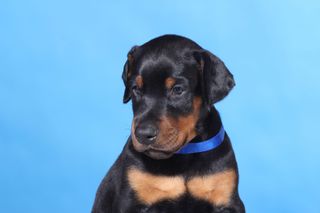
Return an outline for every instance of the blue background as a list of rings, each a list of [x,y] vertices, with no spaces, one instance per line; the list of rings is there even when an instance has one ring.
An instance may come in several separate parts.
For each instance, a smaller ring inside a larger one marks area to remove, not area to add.
[[[240,193],[248,212],[320,212],[320,164],[319,146],[320,72],[319,67],[320,45],[320,2],[311,0],[225,1],[162,1],[156,4],[152,1],[119,1],[115,3],[99,0],[92,1],[32,0],[28,1],[2,0],[0,4],[0,212],[18,213],[23,212],[38,213],[89,212],[99,183],[120,152],[130,132],[131,106],[122,104],[123,85],[120,77],[128,50],[135,44],[141,44],[157,36],[168,33],[180,34],[191,38],[220,57],[234,74],[237,84],[231,95],[216,105],[222,116],[225,127],[232,139],[240,170]]]

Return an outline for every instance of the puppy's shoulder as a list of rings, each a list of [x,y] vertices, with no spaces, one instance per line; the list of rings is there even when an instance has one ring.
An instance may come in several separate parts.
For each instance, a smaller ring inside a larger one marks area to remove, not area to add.
[[[124,180],[123,176],[125,173],[126,169],[127,157],[128,159],[127,152],[128,154],[127,146],[125,146],[121,153],[115,162],[108,171],[107,173],[101,182],[96,193],[96,195],[93,207],[92,212],[101,212],[99,211],[105,212],[104,209],[109,209],[107,210],[113,209],[112,206],[114,205],[114,201],[117,197],[119,193]],[[128,139],[127,144],[129,140],[130,139]]]

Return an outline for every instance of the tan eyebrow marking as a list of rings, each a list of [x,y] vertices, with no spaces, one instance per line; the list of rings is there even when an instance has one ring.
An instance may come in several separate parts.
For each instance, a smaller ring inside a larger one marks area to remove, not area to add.
[[[168,77],[165,81],[165,85],[167,89],[171,89],[175,83],[176,81],[174,78],[170,77]]]
[[[143,86],[143,79],[141,75],[138,75],[135,80],[136,81],[136,85],[140,88],[144,87]]]

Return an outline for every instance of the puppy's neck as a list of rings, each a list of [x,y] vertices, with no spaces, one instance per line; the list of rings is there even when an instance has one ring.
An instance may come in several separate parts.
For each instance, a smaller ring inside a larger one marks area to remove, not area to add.
[[[215,108],[213,105],[210,109],[208,109],[204,107],[200,112],[199,120],[198,121],[196,127],[197,136],[193,138],[190,142],[194,143],[199,142],[206,140],[207,140],[212,137],[218,133],[222,125],[222,124],[219,113]]]

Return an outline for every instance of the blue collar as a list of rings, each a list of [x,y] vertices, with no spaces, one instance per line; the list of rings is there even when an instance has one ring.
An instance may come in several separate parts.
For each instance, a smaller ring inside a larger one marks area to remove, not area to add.
[[[204,152],[209,151],[217,147],[223,142],[225,134],[225,130],[224,129],[222,125],[219,131],[216,135],[209,139],[201,142],[194,143],[190,143],[186,144],[183,148],[179,150],[176,154],[188,154]]]

